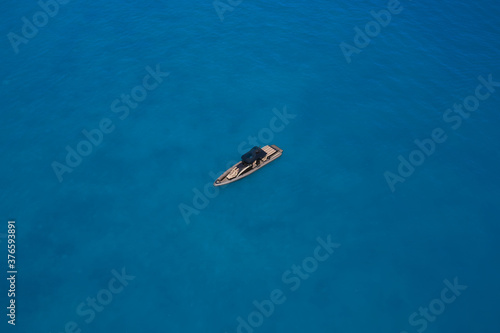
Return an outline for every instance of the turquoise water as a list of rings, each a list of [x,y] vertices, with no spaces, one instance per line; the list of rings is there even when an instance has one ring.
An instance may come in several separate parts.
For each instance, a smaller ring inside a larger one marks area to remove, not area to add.
[[[35,14],[41,10],[36,1],[5,1],[1,16],[2,38],[0,73],[2,106],[0,126],[2,160],[0,174],[0,246],[6,258],[7,220],[16,219],[16,327],[7,324],[8,282],[2,278],[2,332],[277,332],[497,332],[498,291],[499,180],[500,31],[498,2],[406,1],[396,2],[266,1],[174,1],[116,2],[74,1],[46,8],[52,15]],[[215,190],[212,180],[254,145],[274,144],[285,150],[281,158],[242,181]],[[2,259],[2,276],[7,277],[6,260]]]

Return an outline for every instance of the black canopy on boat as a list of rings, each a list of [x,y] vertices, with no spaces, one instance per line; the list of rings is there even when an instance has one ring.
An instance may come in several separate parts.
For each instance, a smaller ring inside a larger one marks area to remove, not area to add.
[[[250,151],[243,155],[242,154],[241,160],[246,163],[250,164],[254,162],[255,160],[264,158],[266,156],[266,152],[265,152],[260,148],[256,146],[250,150]]]

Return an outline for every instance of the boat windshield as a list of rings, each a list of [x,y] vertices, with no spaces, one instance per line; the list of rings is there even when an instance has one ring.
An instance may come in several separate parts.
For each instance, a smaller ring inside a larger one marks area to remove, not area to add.
[[[265,157],[266,156],[266,152],[265,152],[260,148],[256,146],[250,150],[250,151],[243,155],[242,154],[241,160],[246,163],[249,164],[250,164],[257,160],[257,159],[261,159]]]

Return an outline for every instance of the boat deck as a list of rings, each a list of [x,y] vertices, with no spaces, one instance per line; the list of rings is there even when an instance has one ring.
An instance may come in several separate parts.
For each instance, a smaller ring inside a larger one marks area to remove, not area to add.
[[[274,145],[267,145],[261,148],[261,149],[266,152],[266,156],[261,160],[260,164],[254,167],[250,170],[238,176],[234,177],[235,173],[242,169],[242,162],[237,163],[225,172],[214,182],[214,186],[218,186],[225,185],[243,178],[249,175],[262,167],[267,164],[273,161],[282,155],[283,150],[278,147]]]

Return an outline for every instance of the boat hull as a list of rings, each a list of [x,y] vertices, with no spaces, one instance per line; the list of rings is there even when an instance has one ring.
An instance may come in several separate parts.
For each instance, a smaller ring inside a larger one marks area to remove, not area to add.
[[[274,152],[266,155],[266,160],[260,162],[260,164],[247,171],[242,174],[231,179],[227,178],[227,177],[233,169],[242,165],[243,164],[241,161],[237,163],[230,168],[226,171],[219,177],[214,181],[214,186],[220,186],[228,184],[236,181],[246,177],[261,168],[275,160],[281,156],[284,151],[275,145],[269,145],[261,148],[268,151],[274,150]]]

